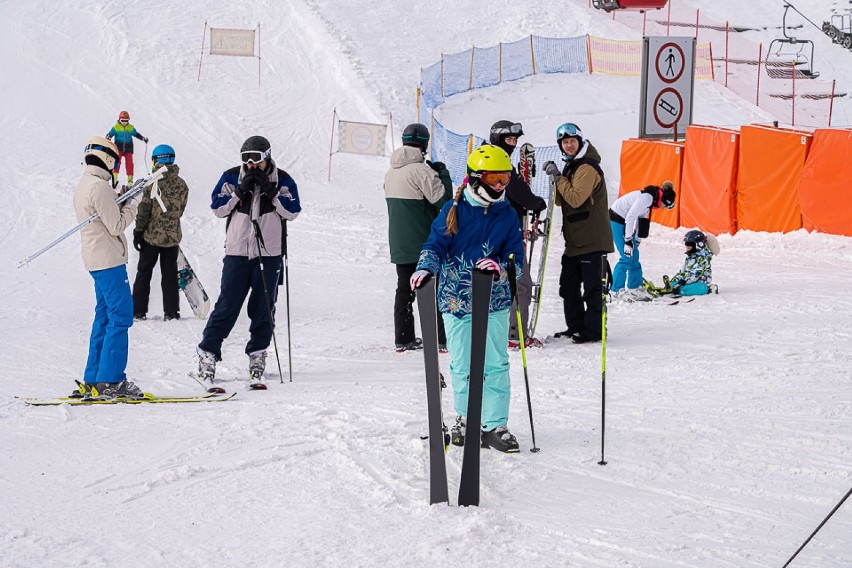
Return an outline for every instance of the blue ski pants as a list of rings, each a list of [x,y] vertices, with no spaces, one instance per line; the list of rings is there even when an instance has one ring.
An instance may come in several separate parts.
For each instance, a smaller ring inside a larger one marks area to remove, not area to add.
[[[613,235],[614,243],[620,256],[612,271],[612,292],[617,292],[625,287],[625,282],[627,288],[633,289],[642,287],[643,282],[643,273],[640,261],[640,256],[638,243],[634,245],[632,256],[628,257],[624,255],[625,225],[614,221],[610,221]]]
[[[93,279],[96,299],[95,314],[90,335],[88,357],[83,381],[90,384],[101,382],[117,383],[126,379],[125,371],[128,359],[128,329],[133,325],[133,302],[125,264],[113,268],[89,272]]]
[[[198,347],[215,355],[217,360],[221,360],[221,346],[234,327],[246,298],[248,296],[247,312],[251,322],[249,327],[250,337],[245,350],[247,354],[267,349],[271,341],[274,328],[274,318],[278,287],[283,267],[282,256],[263,257],[263,272],[257,258],[251,259],[247,257],[229,255],[224,258],[220,294],[203,332],[203,338]],[[269,304],[272,320],[264,296],[264,279],[261,275],[265,275],[265,286],[269,293]]]
[[[508,346],[509,310],[489,313],[485,361],[485,377],[482,406],[482,430],[491,430],[508,422],[510,395],[510,382]],[[447,338],[447,347],[451,357],[450,370],[454,394],[454,407],[457,415],[467,416],[471,349],[471,330],[472,316],[468,314],[460,318],[450,314],[442,314]]]

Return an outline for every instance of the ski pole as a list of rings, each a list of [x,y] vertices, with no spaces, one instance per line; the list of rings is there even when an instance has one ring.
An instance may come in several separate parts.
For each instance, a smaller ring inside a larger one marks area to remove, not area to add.
[[[602,321],[601,340],[602,347],[601,356],[601,384],[602,388],[601,421],[601,459],[597,465],[607,465],[604,455],[605,427],[605,403],[606,399],[605,394],[606,356],[607,316],[606,298],[607,292],[607,256],[605,253],[601,255],[601,268],[602,290],[601,300],[602,304],[601,317]]]
[[[530,393],[526,355],[525,352],[525,341],[519,302],[517,298],[516,267],[515,265],[514,254],[510,254],[509,257],[508,269],[511,294],[515,302],[517,326],[523,365],[526,394],[531,429],[532,445],[531,452],[536,453],[540,451],[536,444],[535,439],[533,416]]]
[[[291,335],[290,305],[289,282],[288,253],[288,244],[287,221],[283,221],[283,254],[285,273],[285,291],[286,299],[287,321],[287,327],[289,378],[289,382],[292,382],[292,358]],[[283,384],[283,375],[280,380]]]
[[[99,218],[99,214],[95,213],[53,241],[37,251],[21,260],[18,265],[18,268],[28,265],[31,261],[38,257],[81,229]],[[143,190],[145,186],[160,178],[166,171],[166,167],[162,167],[133,183],[134,184],[115,200],[116,204],[120,205],[134,197]]]
[[[822,527],[850,496],[852,493],[852,487],[850,489],[812,533],[783,566],[782,568],[786,568],[800,552],[810,541]]]
[[[150,173],[150,170],[148,166],[148,144],[147,140],[143,143],[145,143],[145,152],[143,160],[144,164],[145,162],[146,172]]]
[[[262,239],[259,225],[257,221],[253,219],[252,223],[255,229],[255,237],[257,245],[257,249],[260,272],[263,285],[265,304],[267,309],[267,313],[272,327],[272,336],[274,349],[279,372],[279,376],[283,383],[283,373],[282,373],[275,331],[275,321],[272,311],[268,288],[265,276],[265,269],[261,252],[261,248],[266,249],[264,244],[262,248]]]

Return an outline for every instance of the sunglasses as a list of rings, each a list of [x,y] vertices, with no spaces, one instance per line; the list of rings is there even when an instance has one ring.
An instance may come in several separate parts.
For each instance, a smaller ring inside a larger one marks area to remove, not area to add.
[[[257,164],[269,158],[271,153],[271,149],[262,152],[258,151],[246,151],[241,153],[242,162],[245,164]]]
[[[491,133],[500,135],[505,134],[509,134],[517,136],[523,134],[522,127],[521,123],[516,123],[506,127],[498,127],[491,130]]]
[[[504,189],[509,182],[511,177],[510,172],[482,172],[480,176],[481,182],[494,189]]]

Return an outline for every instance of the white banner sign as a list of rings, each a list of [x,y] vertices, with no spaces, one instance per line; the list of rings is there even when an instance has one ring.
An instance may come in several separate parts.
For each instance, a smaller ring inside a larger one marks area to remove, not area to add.
[[[211,40],[210,49],[210,54],[255,57],[255,30],[231,29],[222,29],[210,28],[210,36]]]
[[[339,151],[344,152],[369,155],[385,156],[385,149],[387,129],[387,125],[344,121],[339,119],[338,124]]]

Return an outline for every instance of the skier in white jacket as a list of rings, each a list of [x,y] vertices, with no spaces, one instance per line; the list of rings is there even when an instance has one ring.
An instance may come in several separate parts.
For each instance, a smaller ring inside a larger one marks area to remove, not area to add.
[[[613,270],[611,292],[615,294],[629,294],[639,299],[643,299],[643,276],[638,247],[641,239],[647,236],[650,223],[650,214],[652,209],[662,207],[673,209],[676,196],[672,182],[666,181],[659,186],[650,185],[641,190],[632,191],[617,199],[610,208],[610,220],[614,242],[620,257]],[[626,287],[628,292],[621,292]]]

